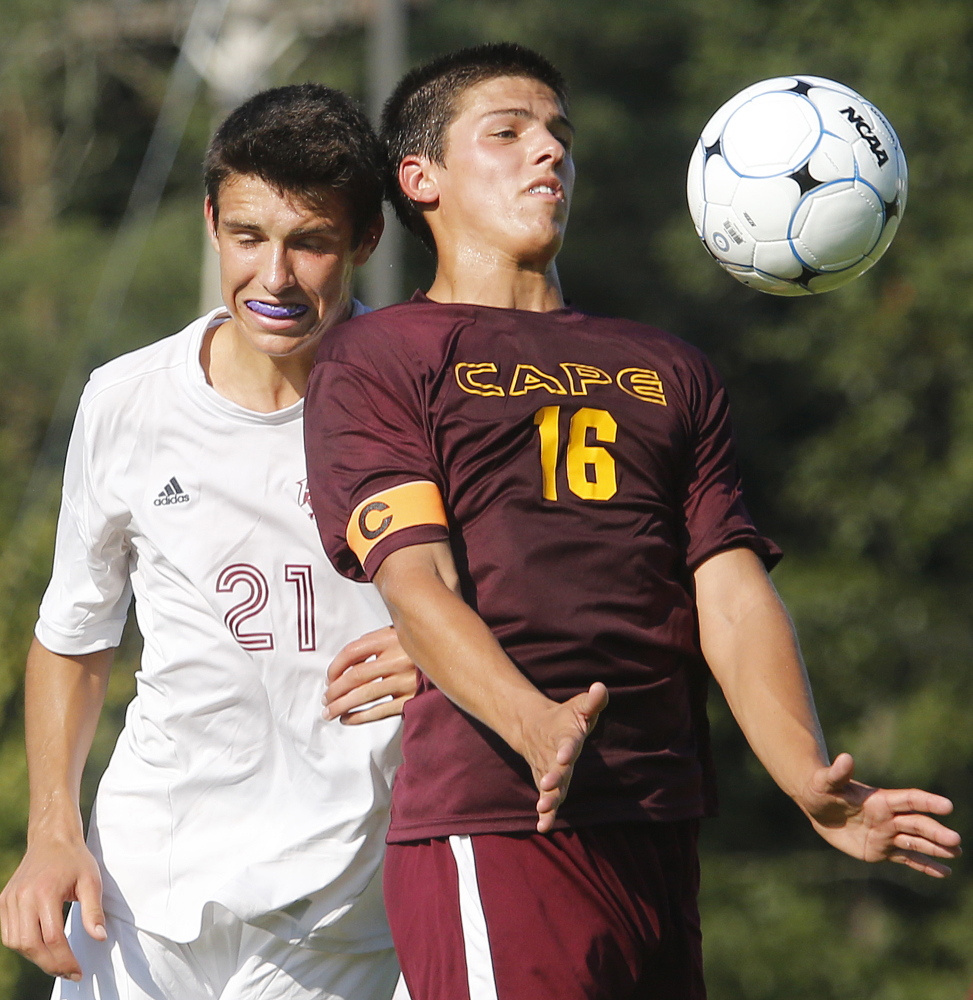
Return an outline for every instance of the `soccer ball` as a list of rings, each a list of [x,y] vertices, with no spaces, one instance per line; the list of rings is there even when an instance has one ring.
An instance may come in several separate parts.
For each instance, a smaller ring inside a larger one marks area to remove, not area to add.
[[[770,79],[748,87],[724,104],[706,124],[690,160],[687,188],[689,205],[695,228],[707,251],[734,277],[752,288],[778,295],[805,295],[836,289],[868,270],[888,248],[900,221],[907,197],[907,166],[899,141],[887,119],[872,104],[844,85],[811,75]]]

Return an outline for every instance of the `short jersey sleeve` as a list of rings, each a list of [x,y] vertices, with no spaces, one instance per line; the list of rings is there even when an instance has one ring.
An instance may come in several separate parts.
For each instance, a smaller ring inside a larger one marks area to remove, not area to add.
[[[709,362],[702,358],[691,387],[692,441],[686,473],[683,509],[686,533],[685,546],[687,564],[691,571],[717,552],[738,547],[747,547],[757,552],[769,569],[779,561],[781,552],[774,542],[758,533],[744,503],[726,390],[720,378]]]
[[[131,598],[128,540],[123,523],[105,515],[97,495],[99,477],[91,462],[93,448],[82,405],[78,412],[70,440],[65,466],[61,506],[58,520],[52,576],[41,604],[35,634],[40,643],[53,652],[68,656],[81,655],[117,646],[121,639]]]
[[[305,440],[310,494],[317,525],[326,553],[339,572],[355,580],[371,580],[384,558],[400,547],[448,539],[447,520],[443,505],[443,482],[425,430],[422,381],[411,359],[397,356],[394,351],[380,351],[381,364],[371,365],[366,344],[375,338],[362,337],[355,349],[339,352],[339,357],[321,357],[312,372],[305,404]]]

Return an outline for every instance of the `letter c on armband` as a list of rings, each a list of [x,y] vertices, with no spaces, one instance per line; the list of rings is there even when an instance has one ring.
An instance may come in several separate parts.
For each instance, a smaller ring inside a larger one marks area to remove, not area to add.
[[[380,501],[373,501],[365,506],[361,511],[358,517],[358,523],[359,531],[365,539],[374,540],[384,533],[391,524],[393,520],[392,516],[385,516],[376,528],[369,528],[366,520],[368,515],[376,511],[388,511],[389,505]]]
[[[446,527],[448,523],[441,495],[437,486],[429,481],[414,481],[395,486],[368,497],[356,507],[347,525],[346,538],[349,546],[363,566],[371,550],[381,539],[406,528],[423,525],[441,525]]]

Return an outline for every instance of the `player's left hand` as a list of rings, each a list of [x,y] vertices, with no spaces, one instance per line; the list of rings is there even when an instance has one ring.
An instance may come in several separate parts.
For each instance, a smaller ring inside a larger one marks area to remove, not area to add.
[[[369,633],[347,644],[337,655],[328,668],[328,686],[323,698],[325,719],[338,718],[344,724],[357,725],[401,714],[403,705],[415,695],[417,684],[416,668],[400,646],[394,629],[390,626]]]
[[[828,767],[821,768],[812,775],[800,804],[821,836],[835,847],[856,858],[869,862],[887,860],[905,865],[930,876],[941,878],[952,873],[948,866],[934,859],[960,857],[961,836],[928,815],[949,815],[954,806],[949,799],[918,789],[884,789],[871,787],[853,779],[854,761],[849,754],[843,753]]]

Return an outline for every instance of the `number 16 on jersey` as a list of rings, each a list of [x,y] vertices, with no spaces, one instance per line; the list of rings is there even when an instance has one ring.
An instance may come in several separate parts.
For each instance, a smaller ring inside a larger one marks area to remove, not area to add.
[[[588,407],[583,407],[574,412],[568,421],[565,466],[568,489],[581,500],[604,501],[611,499],[617,491],[616,466],[614,458],[604,445],[614,443],[617,435],[617,423],[607,410]],[[561,406],[551,405],[538,410],[533,418],[540,438],[540,460],[543,498],[553,501],[558,501],[557,471],[561,437]]]

